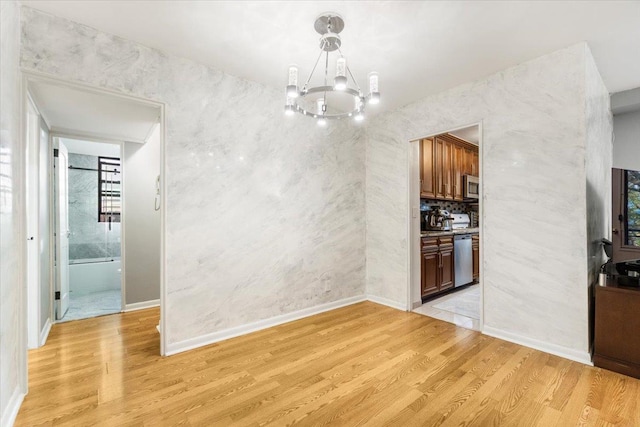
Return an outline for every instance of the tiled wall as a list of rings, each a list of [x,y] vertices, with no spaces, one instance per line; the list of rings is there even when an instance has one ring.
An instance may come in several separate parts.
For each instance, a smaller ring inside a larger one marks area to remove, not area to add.
[[[69,169],[69,228],[71,232],[69,240],[69,260],[115,257],[120,257],[120,223],[111,223],[111,230],[108,223],[98,223],[98,172],[94,171]],[[78,168],[98,169],[98,157],[94,156],[69,153],[69,165]]]
[[[425,207],[426,206],[430,207],[437,206],[441,209],[445,209],[451,213],[459,214],[460,213],[469,213],[473,211],[478,212],[477,204],[473,205],[465,203],[452,201],[446,201],[425,199],[421,199],[421,211],[426,210]]]
[[[465,213],[470,215],[470,227],[479,227],[479,207],[477,203],[473,204],[454,201],[448,201],[425,199],[420,199],[420,209],[422,213],[430,208],[437,206],[442,210],[443,209],[448,211],[453,214],[458,214]]]

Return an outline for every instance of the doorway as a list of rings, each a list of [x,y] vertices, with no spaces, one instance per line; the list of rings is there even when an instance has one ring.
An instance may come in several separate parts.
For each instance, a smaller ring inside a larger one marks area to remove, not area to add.
[[[58,150],[54,155],[55,174],[54,185],[56,229],[61,231],[56,242],[60,244],[60,269],[64,271],[61,275],[59,285],[60,298],[56,298],[56,304],[54,308],[55,320],[59,322],[82,319],[120,312],[123,308],[121,253],[121,217],[122,195],[121,144],[90,141],[53,136],[53,144]]]
[[[483,318],[482,253],[483,222],[482,195],[482,140],[481,124],[476,124],[417,138],[410,142],[409,171],[409,232],[410,252],[408,293],[409,297],[408,306],[416,313],[446,321],[472,330],[482,330]]]
[[[28,327],[29,346],[33,348],[44,344],[47,335],[38,323],[30,321],[39,301],[48,301],[43,316],[51,323],[158,306],[162,309],[164,282],[164,104],[154,102],[43,76],[24,73],[25,98],[32,103],[37,117],[47,134],[45,156],[39,163],[50,166],[49,176],[42,175],[50,194],[38,193],[39,197],[48,197],[48,206],[39,216],[49,224],[50,255],[40,259],[40,266],[48,259],[51,273],[47,288],[41,287],[27,298],[28,316]],[[30,177],[37,163],[27,164],[25,174]],[[30,264],[26,266],[27,278],[34,274],[35,267]],[[27,218],[39,215],[27,204]],[[44,335],[44,339],[37,342],[30,337]],[[25,107],[26,126],[30,120]],[[164,341],[162,334],[160,340],[162,354]],[[159,331],[163,330],[161,314]],[[127,169],[132,179],[127,180]]]

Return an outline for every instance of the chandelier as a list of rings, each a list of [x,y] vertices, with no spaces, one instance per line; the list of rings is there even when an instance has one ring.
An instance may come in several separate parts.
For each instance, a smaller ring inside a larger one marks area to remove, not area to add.
[[[288,71],[288,82],[286,89],[285,114],[293,115],[297,112],[316,119],[319,126],[325,126],[328,119],[340,119],[352,117],[356,122],[364,119],[365,104],[378,104],[380,99],[378,84],[378,73],[372,72],[368,74],[369,94],[365,96],[349,68],[345,57],[340,50],[341,42],[339,34],[344,28],[344,20],[338,15],[334,13],[325,13],[317,18],[314,24],[314,28],[320,35],[320,52],[313,68],[304,85],[300,89],[298,82],[299,69],[297,65],[290,65]],[[324,53],[324,84],[320,86],[310,86],[310,82],[322,58]],[[332,82],[329,81],[329,52],[337,52],[338,57],[335,62],[335,74]],[[333,103],[340,104],[338,109]],[[327,97],[331,93],[331,102]],[[353,86],[349,86],[350,80]]]

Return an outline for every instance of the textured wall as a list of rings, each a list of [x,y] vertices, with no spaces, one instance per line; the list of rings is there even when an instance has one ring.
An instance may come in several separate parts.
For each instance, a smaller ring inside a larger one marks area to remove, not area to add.
[[[121,227],[120,223],[111,223],[111,230],[108,223],[98,222],[98,172],[94,171],[69,169],[69,228],[71,232],[69,240],[69,260],[80,260],[97,258],[120,257],[120,245]],[[69,153],[69,165],[79,168],[98,169],[98,156]]]
[[[285,118],[282,113],[283,95],[281,91],[236,78],[188,60],[172,57],[123,39],[24,7],[21,65],[27,69],[165,102],[167,136],[166,145],[166,324],[168,345],[206,334],[364,293],[365,237],[364,208],[364,140],[359,137],[359,129],[351,123],[333,123],[324,130],[303,117]]]
[[[588,274],[587,284],[590,285],[596,282],[600,266],[606,260],[603,248],[600,243],[602,238],[611,239],[611,172],[613,157],[613,120],[610,109],[610,96],[600,76],[591,53],[587,51],[585,66],[586,73],[585,84],[586,162],[586,204],[587,226]]]
[[[557,346],[565,353],[583,359],[588,358],[587,307],[587,252],[585,144],[585,71],[586,45],[580,44],[513,67],[483,80],[464,85],[409,105],[378,120],[367,129],[367,292],[405,304],[407,299],[408,140],[482,121],[483,140],[481,145],[483,192],[483,257],[485,326],[525,339]],[[592,112],[602,114],[603,106],[593,104]]]
[[[20,104],[18,62],[19,58],[20,28],[19,8],[15,2],[4,1],[0,3],[0,109],[2,113],[0,117],[0,424],[7,426],[21,389],[20,378],[25,374],[26,364],[26,356],[20,348],[27,345],[22,339],[24,320],[19,316],[25,312],[21,287],[22,279],[22,256],[24,249],[21,228],[23,214],[22,179],[23,146],[20,141]]]

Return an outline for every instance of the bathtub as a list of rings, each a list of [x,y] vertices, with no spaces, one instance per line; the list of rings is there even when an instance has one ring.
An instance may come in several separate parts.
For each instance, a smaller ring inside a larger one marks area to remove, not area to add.
[[[69,289],[75,296],[84,295],[97,292],[121,289],[121,262],[120,258],[113,258],[111,259],[92,259],[70,260],[69,265]]]

